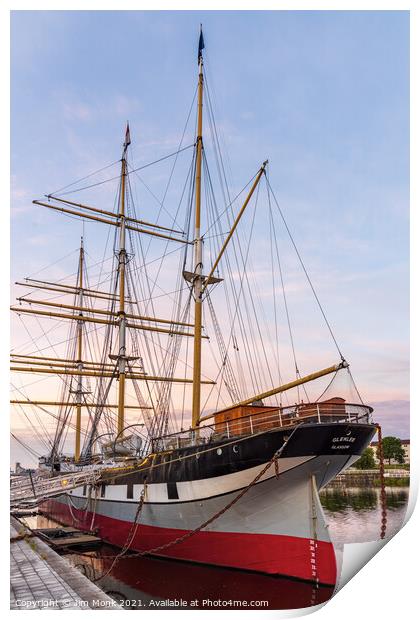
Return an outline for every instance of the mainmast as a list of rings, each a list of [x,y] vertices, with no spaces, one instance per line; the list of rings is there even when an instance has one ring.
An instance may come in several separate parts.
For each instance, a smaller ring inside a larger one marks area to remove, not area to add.
[[[203,240],[201,236],[201,185],[202,163],[202,151],[203,147],[202,138],[203,87],[203,65],[202,50],[204,47],[204,40],[202,31],[200,26],[200,34],[198,52],[199,78],[198,82],[197,115],[196,163],[195,176],[195,215],[194,238],[194,330],[194,353],[193,376],[192,417],[192,428],[197,428],[199,424],[201,405],[201,342],[202,336],[201,332],[202,326],[202,282],[203,266],[202,262],[203,248]]]
[[[265,161],[258,172],[241,209],[238,214],[226,239],[208,276],[203,276],[203,239],[201,235],[201,185],[203,141],[202,137],[203,115],[203,91],[204,87],[202,51],[204,47],[204,40],[202,31],[200,26],[200,34],[198,52],[199,78],[198,82],[196,158],[195,179],[195,214],[194,237],[194,272],[193,277],[194,309],[194,353],[193,376],[192,419],[192,428],[197,430],[200,424],[201,406],[201,372],[202,356],[201,352],[202,334],[202,307],[203,295],[208,285],[222,281],[213,276],[221,258],[224,253],[247,206],[264,172],[268,161]]]
[[[120,190],[119,213],[119,221],[120,225],[119,238],[118,268],[119,286],[119,308],[118,315],[119,337],[118,366],[119,379],[118,400],[118,411],[117,434],[121,433],[124,427],[125,390],[126,370],[126,339],[127,321],[125,309],[125,275],[127,259],[127,254],[125,245],[126,231],[125,196],[126,192],[126,185],[127,165],[126,158],[127,148],[131,142],[128,122],[127,124],[121,164],[121,179]]]
[[[75,462],[80,461],[81,428],[81,416],[83,389],[83,376],[79,373],[77,382],[76,399],[76,426],[75,449]],[[79,257],[79,266],[78,281],[77,285],[79,290],[78,295],[79,309],[80,307],[79,317],[83,317],[83,312],[81,309],[83,306],[83,281],[84,255],[83,238],[82,236]],[[77,323],[77,370],[82,373],[83,369],[83,320],[79,319]]]

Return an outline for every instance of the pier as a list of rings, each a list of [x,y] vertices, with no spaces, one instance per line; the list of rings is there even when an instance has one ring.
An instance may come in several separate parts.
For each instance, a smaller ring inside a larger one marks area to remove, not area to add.
[[[11,595],[10,608],[14,610],[19,609],[68,609],[72,610],[111,609],[121,609],[120,605],[89,580],[66,560],[49,547],[46,543],[36,536],[17,519],[11,516],[10,529],[10,553]]]

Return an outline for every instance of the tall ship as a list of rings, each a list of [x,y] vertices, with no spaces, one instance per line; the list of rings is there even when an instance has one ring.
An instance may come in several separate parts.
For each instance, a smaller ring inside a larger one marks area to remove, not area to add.
[[[37,206],[89,223],[109,233],[103,261],[90,265],[87,235],[79,243],[73,276],[48,280],[25,278],[20,284],[22,292],[12,310],[22,322],[32,318],[43,331],[38,335],[27,328],[29,341],[12,352],[12,372],[52,378],[56,383],[46,399],[30,393],[33,388],[16,383],[11,403],[21,411],[38,438],[46,431],[43,421],[47,415],[55,419],[55,431],[44,436],[46,448],[29,486],[14,484],[11,489],[15,504],[33,494],[42,512],[61,523],[92,531],[122,551],[290,577],[321,585],[335,586],[339,573],[335,548],[320,504],[319,491],[358,459],[376,432],[371,408],[363,403],[356,389],[351,401],[336,389],[338,375],[352,381],[349,366],[341,352],[270,183],[268,161],[263,162],[240,192],[230,190],[203,54],[204,39],[201,31],[198,49],[198,80],[185,129],[176,151],[141,165],[133,163],[130,129],[127,123],[121,157],[113,164],[32,202]],[[297,360],[297,348],[281,257],[280,226],[288,239],[338,355],[328,366],[302,375]],[[141,216],[145,201],[137,200],[136,182],[156,206],[154,223]],[[155,168],[162,199],[145,182],[143,174]],[[285,354],[280,343],[289,338],[290,364],[279,368]],[[54,338],[50,323],[67,332],[65,339]],[[209,170],[212,166],[220,186],[217,192]],[[73,454],[67,454],[69,442],[74,440]],[[101,190],[98,201],[86,199]],[[186,146],[189,125],[193,136]]]

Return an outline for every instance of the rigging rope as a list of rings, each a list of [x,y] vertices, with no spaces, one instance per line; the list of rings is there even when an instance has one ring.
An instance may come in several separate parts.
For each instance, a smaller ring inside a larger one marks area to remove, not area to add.
[[[91,173],[55,191],[49,194],[48,196],[52,196],[55,195],[64,190],[93,176],[115,165],[120,163],[120,160],[116,160],[110,164]]]
[[[36,458],[39,458],[41,455],[34,450],[33,448],[29,447],[26,443],[21,440],[12,432],[10,433],[11,437],[23,447],[30,454]]]
[[[336,347],[341,359],[345,362],[345,359],[341,351],[335,336],[320,301],[304,263],[284,216],[267,176],[266,177],[268,188],[269,188],[290,239],[300,263],[311,289],[329,332]]]
[[[172,157],[179,155],[179,153],[183,152],[195,146],[193,143],[168,155],[162,157],[149,163],[143,165],[136,168],[134,168],[126,173],[128,175],[147,168],[151,166],[161,162]],[[50,194],[46,197],[53,198],[56,196],[63,196],[99,186],[112,181],[119,180],[121,176],[116,176],[105,180],[69,191]]]
[[[277,262],[282,290],[284,306],[292,352],[295,367],[296,379],[300,378],[294,341],[289,310],[286,293],[284,282],[283,271],[281,265],[278,242],[275,228],[271,202],[267,176],[265,175],[269,211],[270,225],[270,239],[274,235],[274,240]],[[310,400],[307,393],[305,385],[302,386],[308,402]],[[300,402],[299,385],[297,389],[298,402]],[[273,272],[273,296],[275,288],[274,278],[274,270]],[[280,385],[282,382],[280,376]],[[272,252],[272,246],[271,248],[271,254]],[[273,255],[272,257],[272,263],[273,261]]]

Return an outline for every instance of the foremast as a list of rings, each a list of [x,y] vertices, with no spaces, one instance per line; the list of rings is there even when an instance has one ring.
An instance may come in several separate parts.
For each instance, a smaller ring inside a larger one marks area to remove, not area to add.
[[[127,320],[125,308],[125,274],[127,259],[127,255],[125,242],[126,238],[126,215],[125,211],[126,207],[125,201],[126,187],[127,163],[126,158],[128,145],[131,144],[129,126],[127,122],[125,138],[121,162],[121,177],[120,190],[119,213],[120,228],[119,233],[118,269],[119,291],[119,300],[118,323],[119,337],[118,362],[118,373],[119,379],[118,386],[118,402],[117,435],[121,434],[124,428],[125,414],[125,396],[126,364],[127,360],[126,353],[126,342]]]

